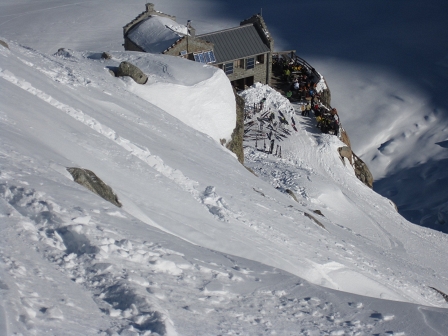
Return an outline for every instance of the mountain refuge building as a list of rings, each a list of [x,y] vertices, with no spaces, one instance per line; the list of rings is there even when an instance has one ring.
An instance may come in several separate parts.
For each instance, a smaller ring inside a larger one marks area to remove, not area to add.
[[[176,17],[155,10],[153,3],[146,3],[146,10],[129,23],[123,27],[124,43],[125,50],[164,54],[182,57],[194,61],[219,67],[224,71],[235,88],[242,89],[255,83],[270,84],[272,69],[272,57],[274,42],[261,15],[257,14],[241,22],[240,26],[199,35],[198,36],[190,21],[183,25],[176,22]]]

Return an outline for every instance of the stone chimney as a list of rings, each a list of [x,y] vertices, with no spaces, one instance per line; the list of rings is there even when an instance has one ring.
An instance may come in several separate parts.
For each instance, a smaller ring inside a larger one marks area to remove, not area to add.
[[[188,20],[187,23],[188,33],[189,33],[191,38],[194,39],[195,37],[195,32],[196,34],[195,28],[192,27],[191,20]]]
[[[152,3],[146,3],[146,10],[149,14],[150,13],[154,12],[154,4]]]

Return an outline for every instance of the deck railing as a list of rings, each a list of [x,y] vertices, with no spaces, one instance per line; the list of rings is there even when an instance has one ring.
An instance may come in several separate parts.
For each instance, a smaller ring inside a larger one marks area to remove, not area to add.
[[[284,58],[288,63],[293,60],[296,64],[300,64],[301,65],[308,70],[311,74],[317,78],[320,78],[321,76],[307,61],[300,57],[296,54],[295,50],[291,50],[287,51],[283,51],[273,52],[272,54],[274,59],[277,58],[277,59]]]

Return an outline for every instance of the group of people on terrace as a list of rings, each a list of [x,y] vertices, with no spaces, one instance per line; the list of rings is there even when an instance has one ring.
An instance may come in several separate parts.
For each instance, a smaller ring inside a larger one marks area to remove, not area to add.
[[[320,95],[317,89],[317,83],[313,71],[304,66],[294,59],[280,58],[275,59],[275,65],[277,72],[282,72],[282,81],[288,85],[285,94],[290,101],[301,103],[302,116],[309,116],[312,110],[317,122],[317,126],[323,133],[339,135],[339,117],[336,108],[329,108],[322,104]]]

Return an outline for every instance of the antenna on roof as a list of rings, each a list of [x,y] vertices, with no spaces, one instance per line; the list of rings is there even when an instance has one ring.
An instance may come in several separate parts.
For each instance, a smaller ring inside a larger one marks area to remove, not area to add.
[[[262,16],[262,7],[260,11],[260,16]]]

